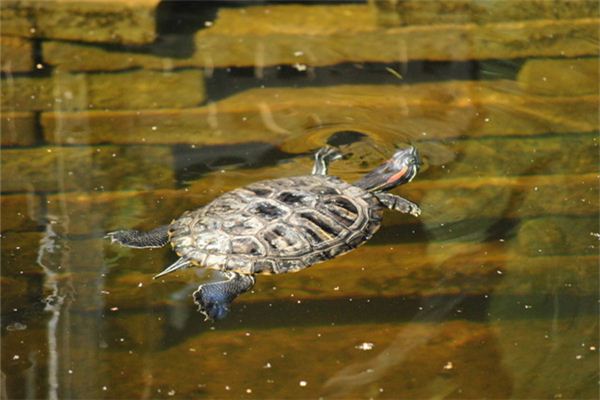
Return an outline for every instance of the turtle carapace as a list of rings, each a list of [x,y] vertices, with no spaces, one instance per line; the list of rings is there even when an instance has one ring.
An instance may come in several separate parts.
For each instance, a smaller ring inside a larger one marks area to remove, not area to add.
[[[415,147],[397,151],[391,158],[353,184],[327,174],[328,163],[341,157],[341,153],[333,147],[324,147],[315,154],[315,163],[311,175],[261,181],[227,192],[201,208],[186,212],[170,224],[145,232],[133,230],[120,230],[107,234],[111,241],[132,248],[157,248],[169,243],[180,258],[155,277],[192,265],[221,271],[226,280],[200,285],[193,295],[200,311],[211,319],[221,319],[228,313],[231,302],[239,295],[253,287],[256,274],[277,274],[297,271],[348,252],[366,242],[380,228],[384,207],[417,216],[421,213],[417,205],[399,196],[386,192],[397,186],[411,181],[419,169],[419,159]]]

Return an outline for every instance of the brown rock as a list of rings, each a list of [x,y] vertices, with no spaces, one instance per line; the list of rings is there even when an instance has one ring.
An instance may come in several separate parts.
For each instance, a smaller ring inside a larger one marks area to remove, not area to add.
[[[0,131],[1,135],[0,142],[2,146],[30,146],[36,143],[37,137],[37,116],[32,112],[17,112],[3,111],[0,116]]]
[[[550,59],[528,60],[524,65],[519,72],[518,79],[520,86],[525,92],[551,96],[574,96],[590,94],[597,94],[600,86],[600,65],[597,58],[590,58],[588,59]]]
[[[419,179],[432,179],[455,178],[463,176],[479,177],[490,176],[540,175],[561,174],[583,174],[595,172],[600,162],[600,154],[598,150],[598,139],[596,134],[591,133],[581,135],[573,134],[566,136],[545,136],[472,139],[460,139],[448,140],[441,143],[435,140],[430,142],[424,141],[417,145],[423,157],[429,161],[430,167],[419,175]],[[430,165],[439,155],[435,153],[449,153],[452,157],[438,164]]]
[[[47,38],[80,41],[138,44],[152,42],[156,36],[156,8],[159,0],[93,1],[55,0],[47,1],[25,0],[7,0],[2,2],[1,12],[2,32],[6,35],[34,38]]]
[[[0,36],[0,70],[5,73],[26,72],[34,70],[33,59],[33,46],[32,41],[16,37]]]
[[[453,82],[406,85],[345,85],[328,87],[292,89],[288,88],[252,89],[200,108],[133,111],[43,113],[41,121],[46,139],[53,143],[188,143],[198,145],[231,144],[255,141],[275,143],[283,147],[298,148],[298,143],[306,144],[312,131],[321,126],[346,124],[367,127],[378,135],[394,130],[385,139],[392,142],[463,137],[526,135],[552,132],[557,133],[590,132],[597,129],[599,97],[595,95],[572,97],[548,97],[523,94],[514,81],[486,81],[481,82]],[[57,138],[50,134],[60,126],[61,136]],[[294,142],[296,146],[286,146],[286,141]]]
[[[447,2],[423,2],[416,0],[370,0],[377,10],[380,23],[385,26],[397,26],[448,23],[448,24],[485,23],[494,23],[500,21],[516,21],[546,19],[555,19],[559,20],[588,17],[598,15],[600,11],[597,2],[593,0],[524,0],[516,2],[509,2],[502,0],[490,0],[483,2],[472,0],[458,0]]]
[[[90,74],[73,74],[57,72],[51,77],[17,77],[3,81],[2,90],[2,107],[6,110],[61,110],[65,111],[95,109],[109,110],[140,109],[192,107],[200,104],[204,98],[203,73],[198,70],[192,70],[162,73],[142,70],[107,74],[98,73]]]
[[[580,218],[557,216],[552,216],[523,221],[519,228],[517,240],[517,247],[519,252],[531,256],[540,256],[574,254],[598,254],[598,242],[599,224],[598,216],[587,218]]]
[[[534,20],[530,21],[493,23],[481,25],[469,24],[459,25],[433,24],[386,29],[376,26],[367,5],[343,6],[306,6],[284,5],[235,9],[220,9],[217,21],[212,27],[199,31],[196,36],[197,51],[195,55],[206,67],[235,66],[253,66],[257,67],[282,64],[297,64],[315,66],[336,64],[346,62],[381,62],[386,63],[413,60],[456,60],[512,58],[550,55],[559,56],[595,55],[599,52],[593,42],[596,37],[597,19],[589,18],[562,20]]]
[[[591,13],[580,19],[538,19],[519,22],[502,22],[492,21],[483,25],[469,24],[454,25],[438,23],[387,29],[378,25],[374,10],[367,5],[271,5],[237,8],[220,8],[216,22],[211,27],[198,31],[195,37],[195,53],[186,59],[164,57],[149,51],[137,53],[121,49],[111,49],[73,43],[55,42],[43,43],[43,54],[45,62],[65,70],[81,71],[125,69],[135,67],[158,69],[194,66],[208,69],[235,66],[244,67],[248,66],[261,67],[285,64],[304,66],[320,66],[351,62],[375,62],[386,63],[425,60],[445,61],[450,60],[497,59],[550,56],[572,57],[599,54],[595,43],[598,21]]]
[[[34,230],[40,224],[40,211],[41,201],[40,197],[34,194],[26,195],[4,195],[0,196],[0,206],[2,219],[0,227],[2,231],[23,230]]]
[[[172,187],[173,183],[172,160],[171,149],[162,147],[118,147],[109,146],[96,148],[68,147],[47,147],[27,149],[5,149],[2,153],[2,192],[44,191],[93,191],[116,190],[123,187],[129,190]]]

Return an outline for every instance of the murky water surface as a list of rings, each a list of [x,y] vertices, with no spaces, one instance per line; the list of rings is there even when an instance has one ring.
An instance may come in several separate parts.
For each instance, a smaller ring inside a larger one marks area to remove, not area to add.
[[[4,147],[2,159],[2,392],[8,398],[595,398],[598,394],[598,211],[598,66],[596,56],[567,58],[507,56],[468,61],[349,62],[316,68],[304,65],[204,69],[206,98],[193,104],[148,106],[163,95],[132,87],[140,107],[109,104],[98,109],[78,108],[79,93],[114,86],[112,74],[127,76],[128,71],[96,75],[97,86],[47,65],[31,76],[50,80],[56,99],[75,99],[69,106],[35,107],[37,130],[31,144]],[[102,237],[106,232],[121,228],[149,229],[169,222],[186,210],[197,208],[229,190],[259,180],[311,173],[313,151],[327,144],[339,146],[345,157],[331,165],[330,173],[352,182],[403,146],[415,145],[424,161],[417,179],[392,191],[419,204],[423,211],[419,218],[386,211],[382,228],[367,245],[336,259],[293,274],[258,277],[253,290],[238,297],[225,321],[204,322],[190,295],[203,282],[220,279],[216,273],[191,268],[153,281],[152,276],[177,259],[170,249],[137,250],[117,247]],[[3,137],[21,137],[23,126],[3,122]],[[184,93],[198,78],[192,74],[169,90]],[[3,86],[10,88],[28,73],[3,74]],[[5,110],[22,110],[19,104],[2,103]],[[150,44],[138,52],[154,51]]]

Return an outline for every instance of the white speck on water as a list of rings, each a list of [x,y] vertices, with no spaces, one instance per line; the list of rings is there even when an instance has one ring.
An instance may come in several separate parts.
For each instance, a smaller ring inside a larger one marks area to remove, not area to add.
[[[600,241],[600,233],[592,232],[590,232],[590,235],[599,239]]]
[[[248,388],[247,387],[246,392],[247,394],[251,394],[252,393],[252,389]]]
[[[114,311],[112,312],[117,311],[120,309],[117,307],[113,307],[109,309],[111,310],[109,311]]]
[[[532,307],[532,305],[526,305],[528,304],[524,305],[524,308],[527,309],[531,309]]]
[[[485,118],[484,119],[485,122],[489,122],[490,120],[491,119],[487,117]]]
[[[379,388],[379,392],[381,393],[385,391],[384,390],[383,388]]]
[[[591,351],[595,351],[596,349],[596,347],[594,346],[590,346],[589,349]]]
[[[141,282],[139,282],[138,285],[139,288],[143,287],[143,283]]]
[[[355,346],[355,348],[360,350],[367,351],[371,350],[374,348],[374,344],[370,342],[364,342],[359,345]]]
[[[18,355],[14,355],[12,359],[15,360],[19,360],[20,358],[20,356]]]
[[[191,352],[196,352],[196,349],[194,348],[189,348],[188,350]]]
[[[427,136],[427,132],[423,132],[425,131],[421,132],[422,137],[423,136]]]
[[[245,336],[249,336],[252,334],[250,332],[246,332],[245,335]]]
[[[453,363],[450,361],[448,361],[443,367],[444,370],[449,370],[453,369]]]
[[[108,390],[107,386],[103,386],[102,389],[103,391],[107,391]]]
[[[501,275],[504,273],[500,270],[495,271],[497,272],[497,274]]]
[[[307,70],[307,65],[305,64],[296,63],[292,66],[297,70],[302,72]]]
[[[339,288],[341,287],[337,286],[333,288],[334,291],[338,291],[341,289]]]
[[[154,131],[155,131],[159,128],[157,126],[153,126],[150,128]]]
[[[176,393],[176,391],[174,390],[170,390],[167,394],[170,396],[174,396]]]
[[[69,374],[73,374],[73,370],[71,369],[69,369],[68,372]]]
[[[225,390],[229,391],[230,389],[230,387],[226,385],[225,388]]]
[[[294,54],[294,56],[299,57],[305,54],[304,53],[303,51],[295,51]]]
[[[44,68],[43,64],[39,63],[37,63],[36,66],[37,69],[41,69],[40,70]]]
[[[213,22],[211,21],[205,21],[204,24],[205,27],[209,27],[213,26]]]
[[[299,382],[299,386],[304,387],[308,386],[307,385],[307,382],[303,380]]]
[[[272,366],[268,361],[263,367],[264,369],[268,369],[272,367]]]
[[[576,355],[576,357],[574,357],[578,360],[580,360],[584,357],[581,355]]]

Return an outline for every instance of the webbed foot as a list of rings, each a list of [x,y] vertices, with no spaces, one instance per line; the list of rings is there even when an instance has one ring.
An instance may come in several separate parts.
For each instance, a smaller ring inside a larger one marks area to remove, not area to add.
[[[164,225],[147,232],[143,232],[135,230],[120,230],[107,233],[104,237],[111,240],[111,243],[116,243],[126,247],[137,248],[160,248],[167,244],[169,239],[168,234],[169,225]]]
[[[375,195],[383,205],[390,209],[392,209],[404,213],[410,214],[416,217],[420,216],[421,212],[420,207],[416,204],[408,200],[396,195],[388,193],[375,193]]]
[[[200,285],[197,290],[193,293],[194,302],[199,306],[199,311],[206,316],[206,319],[215,320],[223,319],[229,312],[231,302],[239,295],[250,289],[254,284],[255,280],[253,276],[249,275],[244,275],[232,272],[226,272],[228,280]]]

